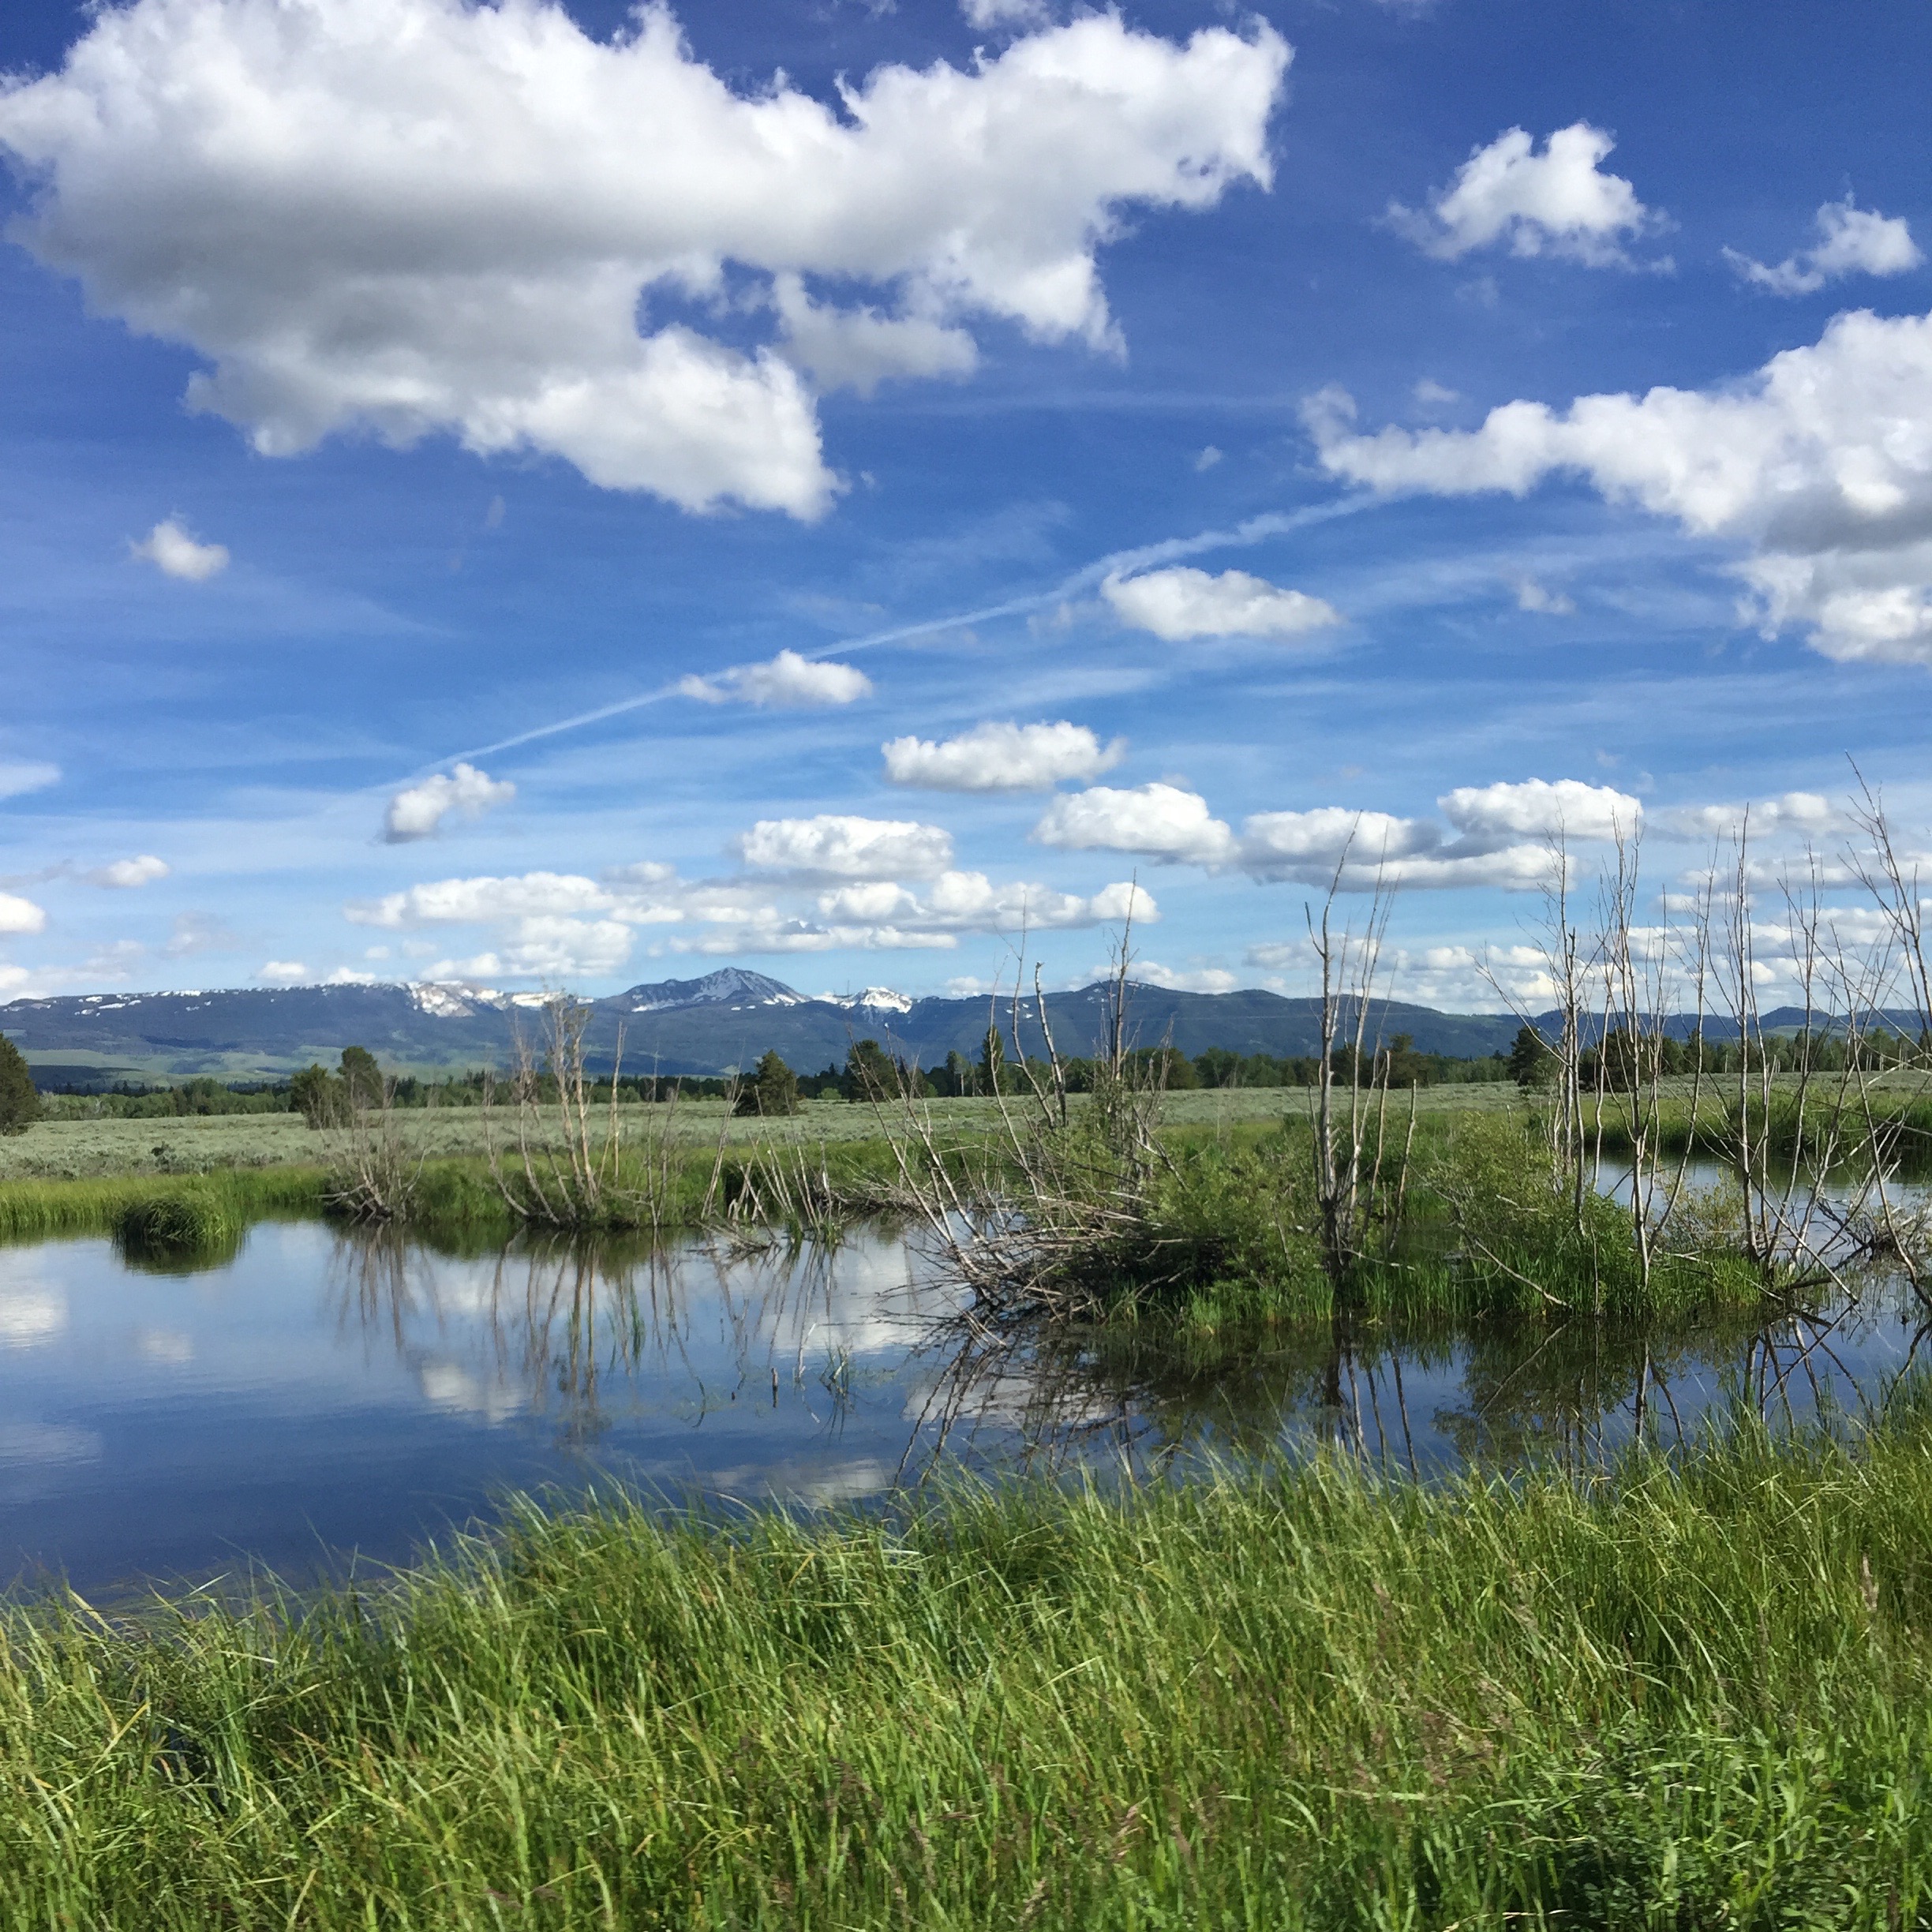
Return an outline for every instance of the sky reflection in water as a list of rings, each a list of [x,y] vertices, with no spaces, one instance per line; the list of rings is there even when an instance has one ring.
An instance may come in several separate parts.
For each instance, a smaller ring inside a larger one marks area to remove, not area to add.
[[[665,1491],[826,1502],[878,1493],[943,1455],[990,1467],[1066,1454],[1182,1467],[1323,1437],[1423,1472],[1466,1457],[1593,1456],[1629,1439],[1638,1397],[1666,1440],[1745,1382],[1806,1414],[1824,1390],[1852,1407],[1906,1361],[1916,1324],[1883,1297],[1823,1335],[1739,1320],[1617,1332],[1597,1325],[1403,1337],[1302,1333],[1232,1364],[1208,1352],[1081,1347],[1000,1356],[960,1354],[947,1297],[892,1238],[861,1234],[836,1252],[724,1257],[702,1249],[515,1251],[462,1258],[301,1222],[256,1226],[227,1266],[171,1275],[132,1271],[103,1240],[0,1248],[0,1578],[31,1582],[54,1571],[97,1595],[144,1576],[201,1580],[256,1562],[299,1582],[343,1562],[392,1563],[489,1509],[503,1491],[616,1480]]]

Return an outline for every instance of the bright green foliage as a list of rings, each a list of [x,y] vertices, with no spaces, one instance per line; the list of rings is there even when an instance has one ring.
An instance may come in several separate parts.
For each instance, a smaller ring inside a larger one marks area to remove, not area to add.
[[[1144,1929],[1592,1928],[1914,1926],[1932,1905],[1932,1430],[1921,1416],[1852,1449],[1815,1439],[1778,1448],[1751,1430],[1672,1466],[1643,1457],[1593,1481],[1533,1472],[1508,1483],[1384,1484],[1339,1462],[1195,1486],[1069,1494],[1047,1483],[929,1500],[908,1518],[669,1522],[629,1509],[519,1519],[504,1540],[380,1593],[235,1617],[206,1602],[145,1630],[73,1612],[13,1616],[0,1681],[0,1923],[159,1932],[703,1927]]]
[[[42,1105],[27,1061],[12,1041],[0,1034],[0,1133],[12,1135],[21,1133],[41,1117]]]
[[[798,1114],[801,1106],[796,1075],[775,1050],[769,1050],[760,1059],[752,1076],[738,1095],[734,1111],[741,1115],[777,1118]]]

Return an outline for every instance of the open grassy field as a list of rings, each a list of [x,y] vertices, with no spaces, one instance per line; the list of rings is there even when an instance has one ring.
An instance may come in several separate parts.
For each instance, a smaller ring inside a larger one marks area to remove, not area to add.
[[[0,1137],[0,1184],[15,1179],[80,1178],[201,1172],[219,1168],[327,1163],[337,1137],[309,1128],[298,1115],[291,1114],[43,1121],[20,1136]],[[627,1136],[649,1134],[663,1127],[691,1145],[715,1146],[721,1134],[733,1146],[845,1142],[904,1133],[906,1122],[899,1110],[830,1100],[807,1102],[800,1114],[785,1119],[730,1118],[721,1101],[698,1101],[667,1106],[631,1106],[621,1110]],[[1168,1097],[1166,1117],[1174,1125],[1201,1128],[1263,1124],[1305,1117],[1309,1097],[1305,1089],[1252,1088],[1186,1091]],[[485,1125],[477,1110],[400,1110],[394,1117],[410,1151],[437,1158],[481,1155]],[[1419,1104],[1431,1114],[1514,1110],[1523,1103],[1513,1086],[1477,1084],[1425,1089]],[[997,1103],[983,1099],[939,1099],[919,1103],[942,1135],[983,1135],[997,1126]],[[507,1121],[499,1121],[500,1140],[509,1131]]]
[[[1751,1425],[1675,1463],[1643,1453],[1593,1480],[1534,1471],[1507,1482],[1384,1483],[1345,1462],[1279,1468],[1191,1487],[1070,1493],[1044,1482],[931,1498],[907,1518],[665,1519],[625,1503],[519,1517],[504,1537],[353,1597],[240,1616],[209,1600],[113,1626],[85,1611],[8,1612],[0,1661],[0,1919],[9,1925],[158,1931],[717,1927],[1076,1929],[1580,1927],[1907,1927],[1932,1911],[1932,1433],[1921,1412],[1851,1445],[1816,1437],[1777,1445]]]

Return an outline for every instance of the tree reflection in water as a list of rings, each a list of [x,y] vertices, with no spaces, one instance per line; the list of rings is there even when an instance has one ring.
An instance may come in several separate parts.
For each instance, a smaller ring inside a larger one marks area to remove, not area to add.
[[[862,1230],[831,1246],[807,1241],[750,1249],[690,1241],[523,1239],[483,1251],[437,1250],[386,1229],[342,1235],[331,1282],[339,1327],[407,1360],[431,1400],[496,1420],[538,1421],[564,1446],[592,1451],[617,1412],[689,1426],[736,1402],[786,1404],[788,1428],[837,1435],[856,1400],[889,1398],[904,1425],[900,1480],[914,1480],[944,1462],[999,1465],[1118,1459],[1138,1468],[1256,1458],[1311,1443],[1414,1475],[1462,1463],[1503,1469],[1534,1458],[1582,1470],[1638,1438],[1663,1447],[1682,1441],[1712,1407],[1747,1402],[1774,1421],[1873,1401],[1919,1343],[1899,1322],[1902,1297],[1874,1283],[1827,1313],[1796,1310],[1635,1324],[1586,1319],[1401,1328],[1335,1321],[1232,1341],[1060,1330],[996,1333],[981,1326],[889,1230]]]
[[[329,1286],[339,1332],[382,1342],[410,1365],[433,1399],[438,1389],[468,1395],[461,1405],[496,1418],[514,1413],[545,1420],[561,1446],[590,1447],[611,1424],[610,1406],[634,1407],[645,1378],[682,1385],[675,1407],[691,1422],[724,1406],[763,1396],[776,1406],[781,1387],[805,1392],[805,1414],[814,1426],[836,1428],[864,1364],[900,1361],[930,1316],[896,1240],[743,1248],[666,1239],[525,1236],[483,1249],[436,1249],[391,1227],[345,1230],[336,1240]]]

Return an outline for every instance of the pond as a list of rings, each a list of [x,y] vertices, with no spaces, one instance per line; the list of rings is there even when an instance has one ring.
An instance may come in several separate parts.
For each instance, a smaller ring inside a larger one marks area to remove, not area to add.
[[[133,1270],[105,1239],[0,1247],[0,1584],[32,1588],[59,1577],[96,1600],[156,1582],[202,1583],[263,1566],[294,1584],[403,1561],[453,1527],[486,1519],[505,1492],[620,1483],[671,1495],[823,1503],[880,1494],[949,1460],[992,1471],[1048,1457],[1181,1469],[1322,1440],[1424,1474],[1464,1460],[1612,1453],[1638,1424],[1668,1440],[1742,1391],[1792,1415],[1877,1398],[1914,1353],[1918,1323],[1905,1297],[1875,1293],[1822,1320],[1737,1319],[1619,1330],[1597,1324],[1352,1335],[1322,1327],[1229,1358],[1205,1346],[975,1347],[964,1339],[953,1301],[899,1238],[862,1231],[833,1249],[725,1253],[702,1245],[527,1247],[464,1256],[311,1222],[263,1222],[224,1264],[174,1273]]]

